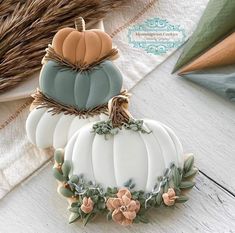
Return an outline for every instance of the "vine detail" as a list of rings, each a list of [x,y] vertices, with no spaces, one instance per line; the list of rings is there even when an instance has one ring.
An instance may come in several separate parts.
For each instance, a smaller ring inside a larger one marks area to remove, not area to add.
[[[193,188],[196,183],[192,181],[198,170],[194,166],[194,158],[192,154],[187,155],[182,169],[176,167],[174,163],[171,164],[169,168],[166,169],[162,176],[158,178],[152,191],[147,193],[142,190],[135,190],[135,185],[133,180],[131,179],[124,183],[122,188],[114,187],[109,187],[105,189],[98,184],[91,181],[87,181],[83,175],[71,175],[71,165],[69,161],[64,160],[64,151],[61,149],[57,149],[54,155],[55,163],[53,169],[53,174],[59,184],[58,192],[68,200],[70,213],[69,224],[81,219],[85,225],[90,221],[98,214],[106,215],[107,219],[114,221],[122,225],[127,225],[140,222],[145,223],[149,222],[146,214],[149,209],[164,206],[166,207],[175,205],[177,203],[184,203],[189,199],[185,194],[187,191]]]

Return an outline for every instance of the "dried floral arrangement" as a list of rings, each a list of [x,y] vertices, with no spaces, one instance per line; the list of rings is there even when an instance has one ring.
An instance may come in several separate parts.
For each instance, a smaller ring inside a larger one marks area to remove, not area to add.
[[[86,21],[88,26],[105,17],[105,15],[114,9],[123,5],[128,1],[124,0],[110,0],[112,1],[102,0],[98,1],[94,0],[56,0],[52,1],[40,0],[24,0],[18,1],[12,0],[0,1],[0,75],[0,93],[4,92],[21,82],[40,69],[41,65],[41,60],[44,55],[44,51],[49,43],[50,43],[55,32],[64,27],[72,26],[75,18],[81,15]]]
[[[152,192],[146,193],[141,190],[134,190],[135,185],[134,180],[131,179],[124,183],[122,188],[114,187],[108,187],[107,189],[103,189],[100,185],[87,180],[81,174],[80,176],[74,175],[69,176],[72,164],[68,161],[64,161],[64,151],[60,149],[55,151],[54,160],[55,158],[55,164],[53,168],[53,175],[59,183],[58,191],[60,194],[68,199],[70,212],[69,223],[72,223],[78,220],[82,220],[84,225],[85,225],[97,215],[102,214],[106,216],[108,220],[112,220],[122,225],[128,225],[134,223],[148,223],[147,213],[150,209],[162,206],[168,207],[173,206],[177,203],[184,203],[189,199],[185,194],[187,191],[193,188],[195,184],[192,180],[197,173],[197,170],[194,166],[194,158],[192,155],[188,155],[185,160],[183,169],[179,169],[172,163],[169,167],[158,180]]]

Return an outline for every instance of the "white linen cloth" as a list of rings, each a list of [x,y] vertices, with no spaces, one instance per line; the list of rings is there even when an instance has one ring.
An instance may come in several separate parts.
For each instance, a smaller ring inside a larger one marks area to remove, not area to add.
[[[125,81],[124,86],[128,89],[132,88],[135,85],[144,77],[161,63],[178,48],[177,47],[170,49],[161,55],[155,55],[151,53],[148,53],[142,49],[134,48],[129,42],[128,37],[128,33],[133,26],[137,26],[149,20],[158,18],[158,19],[167,21],[169,25],[178,26],[185,32],[185,42],[192,33],[198,22],[209,0],[198,0],[194,1],[182,0],[156,0],[148,1],[130,0],[130,6],[113,13],[104,21],[105,30],[112,36],[113,34],[113,42],[120,51],[120,58],[115,61],[115,63],[121,70],[125,77]],[[161,32],[161,29],[153,29],[149,32]],[[148,44],[148,38],[142,37],[143,42]],[[167,28],[169,32],[175,32],[175,30]],[[172,42],[176,40],[172,38]],[[152,38],[156,40],[156,37]]]
[[[124,75],[124,87],[128,89],[132,88],[150,72],[154,69],[178,48],[177,47],[169,49],[167,52],[160,55],[155,55],[147,52],[140,48],[134,48],[132,43],[128,40],[128,34],[133,27],[142,24],[147,20],[158,19],[167,21],[169,25],[179,25],[181,29],[185,32],[185,40],[190,36],[198,21],[208,1],[204,0],[191,1],[185,0],[158,0],[151,1],[131,0],[128,6],[113,13],[104,20],[106,31],[113,37],[113,41],[120,51],[120,58],[114,62],[120,69]],[[30,144],[26,136],[25,127],[25,123],[29,110],[29,105],[32,100],[29,98],[10,102],[0,103],[0,199],[13,188],[45,163],[51,158],[52,152],[38,149],[34,146]],[[143,38],[145,45],[149,43],[148,38]],[[157,34],[159,31],[153,28],[151,32]],[[163,77],[155,77],[158,78],[165,78]]]

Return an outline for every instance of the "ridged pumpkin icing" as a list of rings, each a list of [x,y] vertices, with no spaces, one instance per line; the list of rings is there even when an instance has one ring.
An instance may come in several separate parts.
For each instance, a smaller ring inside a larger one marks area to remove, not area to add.
[[[45,95],[63,104],[77,107],[79,109],[89,109],[107,103],[109,99],[116,95],[120,93],[122,86],[122,75],[117,67],[116,67],[111,61],[107,60],[87,71],[74,71],[74,70],[65,68],[61,66],[56,62],[52,61],[48,61],[43,67],[41,71],[40,78],[39,82],[40,88]]]
[[[112,187],[122,187],[125,182],[129,179],[133,179],[136,185],[134,189],[138,190],[151,191],[156,183],[158,177],[162,175],[172,162],[181,169],[183,165],[183,153],[182,146],[178,138],[170,128],[159,122],[152,120],[144,119],[144,127],[149,130],[153,131],[149,134],[145,134],[124,129],[120,130],[118,134],[107,139],[102,135],[91,133],[93,123],[87,125],[80,129],[69,141],[65,150],[65,160],[71,161],[73,169],[71,173],[78,175],[83,174],[86,179],[102,185],[103,188]]]
[[[93,117],[85,118],[83,119],[78,116],[74,115],[66,115],[63,113],[53,115],[50,111],[50,109],[44,108],[34,108],[30,113],[26,121],[26,131],[29,141],[38,147],[43,149],[44,148],[54,147],[55,148],[63,148],[66,146],[67,142],[72,136],[75,132],[88,123],[93,122],[99,120],[103,120],[107,118],[107,116],[103,114],[98,115]]]
[[[147,192],[151,192],[154,188],[159,177],[173,164],[179,168],[183,169],[183,151],[182,146],[178,138],[170,128],[160,122],[151,119],[135,120],[128,111],[128,105],[129,101],[128,96],[119,95],[112,98],[108,103],[109,111],[109,121],[100,121],[86,125],[76,132],[66,146],[64,159],[72,164],[71,174],[78,175],[83,174],[87,180],[99,184],[104,188],[111,187],[122,187],[131,178],[135,184],[135,189]]]
[[[108,34],[101,30],[97,29],[85,30],[84,20],[82,26],[76,29],[72,28],[64,28],[58,31],[55,35],[52,42],[52,46],[56,53],[66,59],[73,64],[77,64],[81,65],[86,64],[90,64],[98,60],[109,53],[112,49],[112,39]]]

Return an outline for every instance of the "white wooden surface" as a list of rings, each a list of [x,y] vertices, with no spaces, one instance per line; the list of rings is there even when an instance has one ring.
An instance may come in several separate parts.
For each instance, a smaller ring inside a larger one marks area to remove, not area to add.
[[[221,185],[218,185],[210,179],[201,174],[197,178],[197,185],[190,194],[190,199],[185,205],[179,205],[173,209],[159,209],[151,214],[151,224],[139,224],[125,228],[109,222],[102,218],[98,218],[95,223],[91,223],[85,228],[78,223],[69,225],[67,221],[68,214],[66,202],[56,194],[56,184],[51,172],[52,163],[51,162],[25,182],[16,188],[0,202],[0,232],[9,233],[48,233],[55,232],[59,233],[76,232],[122,232],[138,232],[153,233],[157,232],[172,233],[206,232],[223,233],[235,232],[235,196],[235,158],[235,105],[224,100],[212,93],[191,83],[175,77],[170,74],[174,63],[179,54],[178,52],[150,74],[142,81],[134,87],[131,107],[133,114],[137,117],[147,117],[159,120],[170,126],[181,139],[186,152],[195,152],[196,166]]]

